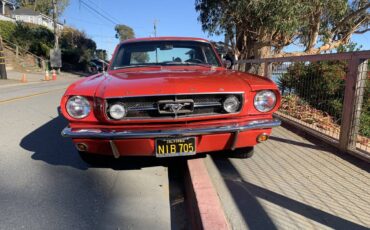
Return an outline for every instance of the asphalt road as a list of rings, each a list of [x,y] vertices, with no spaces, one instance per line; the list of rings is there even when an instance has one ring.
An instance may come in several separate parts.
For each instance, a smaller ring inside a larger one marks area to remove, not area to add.
[[[104,167],[96,168],[90,167],[79,158],[70,140],[60,137],[60,131],[68,124],[58,111],[58,105],[65,88],[71,82],[65,81],[58,83],[43,83],[26,86],[0,87],[0,221],[0,229],[171,229],[181,229],[185,227],[185,222],[181,182],[183,165],[181,160],[172,161],[147,158],[127,158],[121,159],[117,162],[109,162]]]

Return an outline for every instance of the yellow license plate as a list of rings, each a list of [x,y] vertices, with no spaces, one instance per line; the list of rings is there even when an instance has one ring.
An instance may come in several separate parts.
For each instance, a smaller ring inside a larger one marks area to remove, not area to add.
[[[195,137],[188,137],[184,138],[175,138],[157,139],[155,140],[156,156],[157,157],[163,157],[184,156],[197,154],[196,153]]]

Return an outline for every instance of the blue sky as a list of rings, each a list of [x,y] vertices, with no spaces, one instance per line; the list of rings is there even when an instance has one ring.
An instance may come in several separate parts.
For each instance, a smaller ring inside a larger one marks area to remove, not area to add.
[[[198,15],[194,8],[195,0],[130,0],[80,0],[70,0],[70,4],[61,17],[62,22],[65,18],[66,24],[74,27],[83,31],[97,43],[98,48],[105,49],[111,54],[119,40],[115,38],[114,24],[111,22],[101,17],[84,5],[87,4],[111,19],[112,21],[130,26],[135,30],[136,37],[144,37],[153,36],[153,23],[157,19],[157,36],[183,36],[200,37],[218,41],[224,39],[221,37],[210,37],[202,31],[201,26],[197,19]],[[355,35],[352,40],[363,46],[362,49],[370,50],[370,33],[363,35]],[[292,51],[298,50],[301,47],[293,46],[287,50]]]

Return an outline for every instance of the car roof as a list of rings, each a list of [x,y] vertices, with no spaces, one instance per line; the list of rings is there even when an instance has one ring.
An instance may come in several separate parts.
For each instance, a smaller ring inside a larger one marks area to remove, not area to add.
[[[205,42],[209,43],[209,41],[205,39],[201,38],[189,37],[147,37],[145,38],[140,38],[128,39],[121,42],[120,44],[123,44],[137,42],[155,41],[198,41]]]

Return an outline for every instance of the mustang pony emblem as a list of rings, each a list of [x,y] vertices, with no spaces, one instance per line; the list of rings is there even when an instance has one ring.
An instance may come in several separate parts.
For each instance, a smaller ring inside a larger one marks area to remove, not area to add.
[[[160,114],[173,114],[177,115],[179,113],[184,113],[182,114],[188,113],[192,113],[194,108],[194,100],[184,99],[182,100],[166,100],[158,101],[158,110]]]
[[[178,113],[182,108],[186,106],[190,106],[192,104],[190,103],[171,103],[169,104],[164,104],[166,105],[162,108],[165,110],[169,110],[174,113]]]

